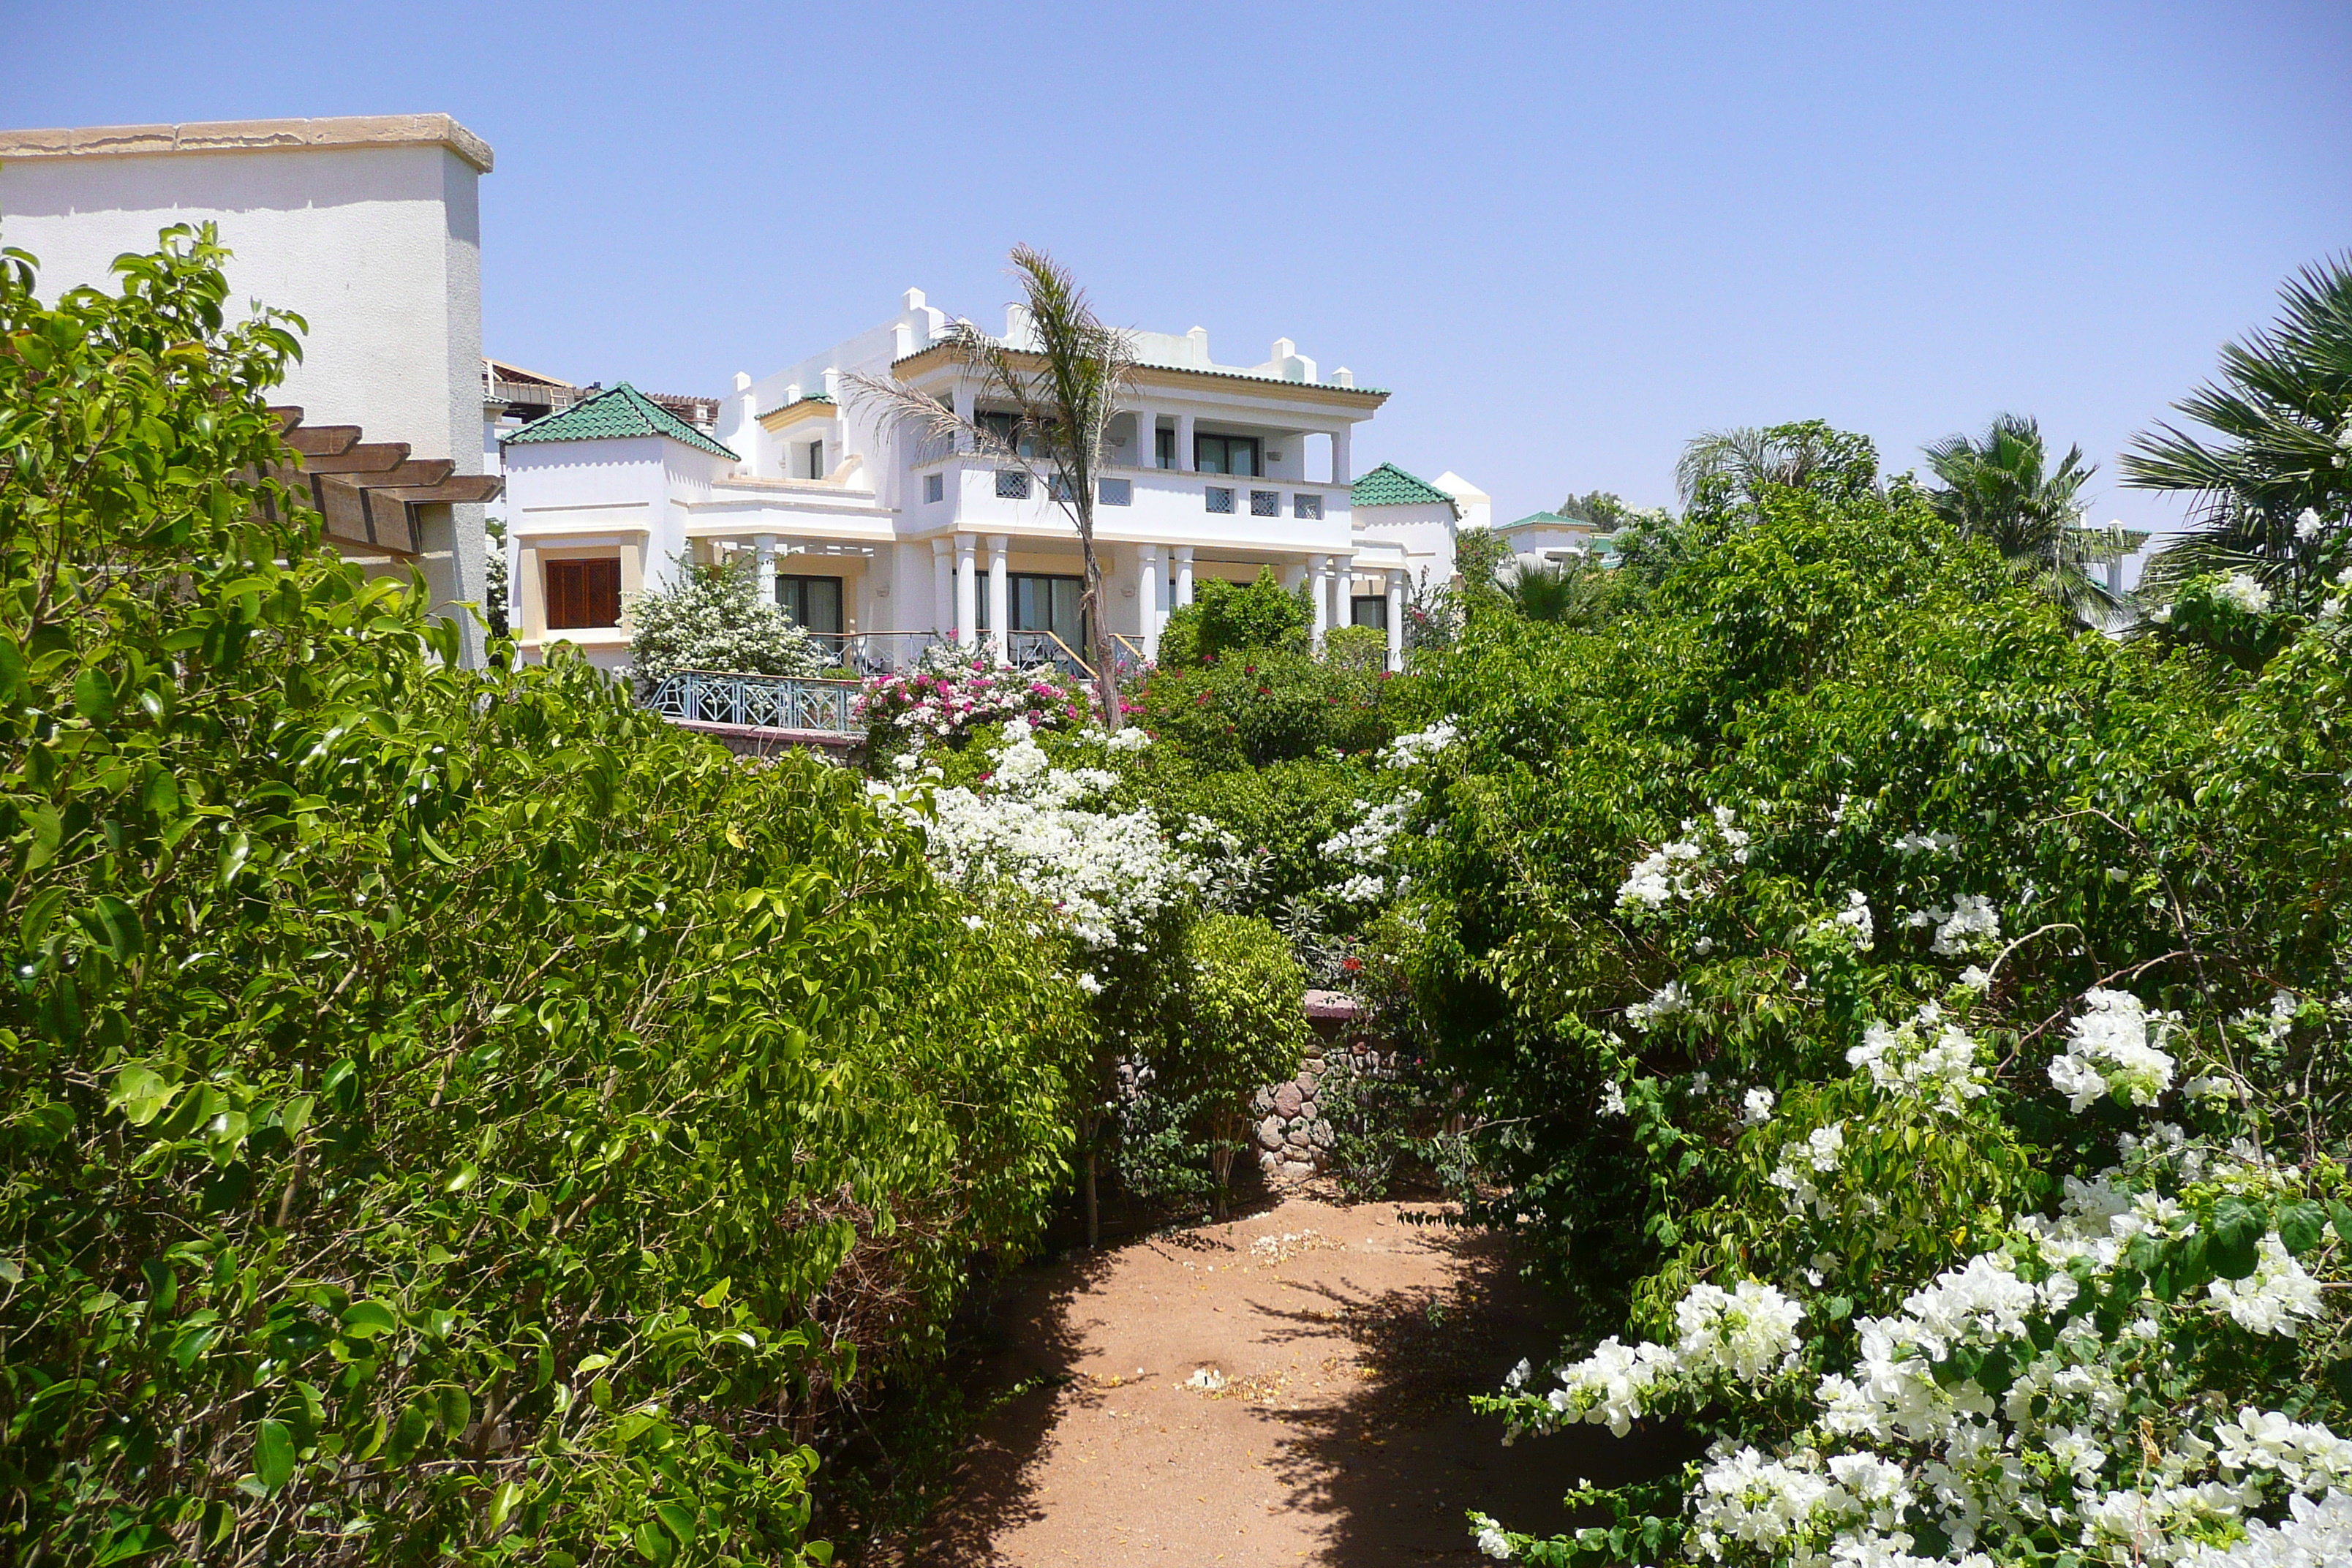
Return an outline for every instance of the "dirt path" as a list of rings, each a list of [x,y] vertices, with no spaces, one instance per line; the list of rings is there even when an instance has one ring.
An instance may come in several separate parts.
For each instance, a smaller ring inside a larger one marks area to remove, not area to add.
[[[1262,1215],[1131,1243],[1045,1270],[1006,1310],[1011,1342],[992,1371],[999,1389],[1030,1385],[990,1418],[959,1464],[954,1496],[903,1560],[940,1568],[1040,1568],[1143,1562],[1362,1567],[1474,1559],[1463,1510],[1476,1506],[1546,1531],[1566,1523],[1558,1496],[1580,1476],[1616,1479],[1630,1459],[1600,1428],[1505,1449],[1497,1423],[1468,1412],[1464,1395],[1495,1387],[1516,1359],[1552,1345],[1534,1295],[1514,1279],[1492,1239],[1405,1223],[1396,1204],[1334,1205],[1297,1197]]]

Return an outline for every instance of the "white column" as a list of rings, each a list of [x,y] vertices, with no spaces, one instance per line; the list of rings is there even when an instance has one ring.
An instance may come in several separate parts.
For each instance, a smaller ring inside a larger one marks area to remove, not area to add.
[[[1391,571],[1387,574],[1387,668],[1393,672],[1402,672],[1404,667],[1403,623],[1408,574],[1402,571]]]
[[[1330,605],[1328,626],[1334,628],[1344,627],[1352,624],[1353,563],[1351,555],[1332,556],[1332,575],[1329,586]]]
[[[1156,450],[1157,415],[1152,409],[1139,407],[1134,411],[1136,445],[1129,456],[1130,466],[1150,470],[1157,466]]]
[[[1181,471],[1194,471],[1194,417],[1191,413],[1180,412],[1175,418],[1175,468]]]
[[[1145,658],[1156,660],[1160,626],[1160,604],[1164,589],[1166,571],[1161,547],[1146,544],[1137,550],[1138,597],[1140,623],[1140,637]]]
[[[1179,607],[1191,605],[1194,602],[1193,547],[1179,546],[1173,552],[1176,570],[1175,604]]]
[[[769,533],[754,535],[756,592],[762,605],[777,604],[776,592],[778,543],[776,535]]]
[[[1000,665],[1009,662],[1009,589],[1008,568],[1009,536],[1000,535],[988,536],[986,542],[989,553],[988,601],[991,652],[993,658]]]
[[[1351,426],[1342,424],[1332,433],[1331,439],[1332,484],[1348,484],[1352,482],[1350,461],[1350,443]]]
[[[956,569],[955,584],[955,635],[959,646],[968,650],[977,647],[977,624],[976,539],[969,535],[958,535],[954,542]]]
[[[953,410],[958,419],[967,425],[975,423],[976,398],[974,389],[960,380],[952,391]],[[970,452],[972,448],[969,437],[960,430],[955,437],[954,447],[957,452]]]
[[[1328,605],[1328,580],[1329,558],[1318,553],[1309,557],[1307,567],[1313,616],[1311,637],[1312,646],[1319,650],[1329,626]]]
[[[952,541],[944,537],[932,541],[934,571],[933,632],[943,635],[955,627]]]

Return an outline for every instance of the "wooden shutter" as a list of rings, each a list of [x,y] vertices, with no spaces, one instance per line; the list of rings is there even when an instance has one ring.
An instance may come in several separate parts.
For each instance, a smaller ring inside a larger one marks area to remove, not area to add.
[[[547,626],[551,630],[614,627],[620,624],[620,564],[616,556],[596,559],[551,561],[545,563]]]

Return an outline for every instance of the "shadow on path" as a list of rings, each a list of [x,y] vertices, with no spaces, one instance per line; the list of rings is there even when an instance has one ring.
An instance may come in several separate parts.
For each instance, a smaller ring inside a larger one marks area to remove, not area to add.
[[[1540,1363],[1559,1348],[1538,1291],[1515,1275],[1506,1238],[1479,1232],[1437,1232],[1430,1239],[1452,1254],[1456,1267],[1445,1285],[1368,1293],[1332,1285],[1294,1284],[1258,1310],[1279,1324],[1269,1337],[1323,1341],[1336,1323],[1352,1349],[1356,1387],[1328,1406],[1286,1412],[1280,1470],[1294,1508],[1326,1519],[1328,1544],[1314,1561],[1338,1568],[1365,1568],[1475,1558],[1465,1515],[1473,1509],[1493,1514],[1515,1529],[1548,1535],[1597,1521],[1571,1518],[1560,1499],[1580,1479],[1612,1485],[1657,1475],[1685,1457],[1670,1440],[1637,1433],[1619,1441],[1600,1426],[1582,1426],[1505,1447],[1501,1422],[1469,1409],[1470,1395],[1497,1392],[1510,1369],[1525,1355]]]

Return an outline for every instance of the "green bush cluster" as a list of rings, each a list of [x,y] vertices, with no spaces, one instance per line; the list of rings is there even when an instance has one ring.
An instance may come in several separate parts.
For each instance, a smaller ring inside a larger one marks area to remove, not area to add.
[[[643,713],[585,666],[460,670],[453,628],[425,617],[421,586],[340,563],[283,489],[251,477],[290,458],[263,402],[297,348],[290,317],[225,324],[221,253],[209,237],[173,231],[162,253],[119,262],[120,296],[77,289],[46,310],[17,253],[0,283],[0,816],[10,982],[1,993],[0,1553],[24,1563],[203,1561],[773,1563],[825,1557],[806,1537],[816,1448],[865,1380],[933,1352],[974,1251],[1028,1244],[1066,1175],[1073,1079],[1091,1051],[1091,1019],[1065,964],[1020,927],[980,922],[930,879],[913,836],[874,816],[855,775],[798,758],[751,768]]]
[[[1588,628],[1480,615],[1429,677],[1464,734],[1439,760],[1407,842],[1414,879],[1394,934],[1441,1070],[1468,1087],[1479,1161],[1506,1190],[1468,1195],[1474,1215],[1530,1237],[1596,1336],[1625,1324],[1673,1342],[1675,1305],[1698,1282],[1792,1281],[1809,1304],[1807,1357],[1851,1346],[1853,1316],[1893,1311],[1905,1293],[2000,1238],[2010,1215],[2050,1212],[2066,1178],[2093,1179],[2138,1149],[2148,1117],[2110,1095],[2076,1116],[2052,1089],[2051,1063],[2094,987],[2125,989],[2158,1012],[2182,1074],[2219,1072],[2253,1096],[2246,1111],[2291,1187],[2336,1192],[2351,1133],[2352,847],[2341,784],[2352,773],[2352,647],[2333,619],[2270,616],[2220,591],[2181,599],[2200,636],[2116,640],[2084,633],[1986,546],[1960,540],[1907,482],[1865,480],[1860,437],[1837,437],[1813,478],[1709,488],[1655,578],[1608,622]],[[1932,1000],[1984,1047],[1990,1091],[1957,1110],[1893,1110],[1853,1053]],[[2340,1311],[2320,1331],[2206,1367],[2211,1396],[2339,1422]],[[1773,1128],[1843,1126],[1849,1207],[1797,1221]],[[2214,1277],[2153,1247],[2115,1288],[2187,1300]],[[1661,1525],[1643,1537],[1593,1537],[1546,1562],[1654,1561]],[[1710,1436],[1769,1445],[1786,1428],[1748,1409],[1696,1418]],[[2224,1121],[2167,1099],[2163,1116],[2220,1141]],[[1677,1518],[1674,1489],[1634,1500]]]

